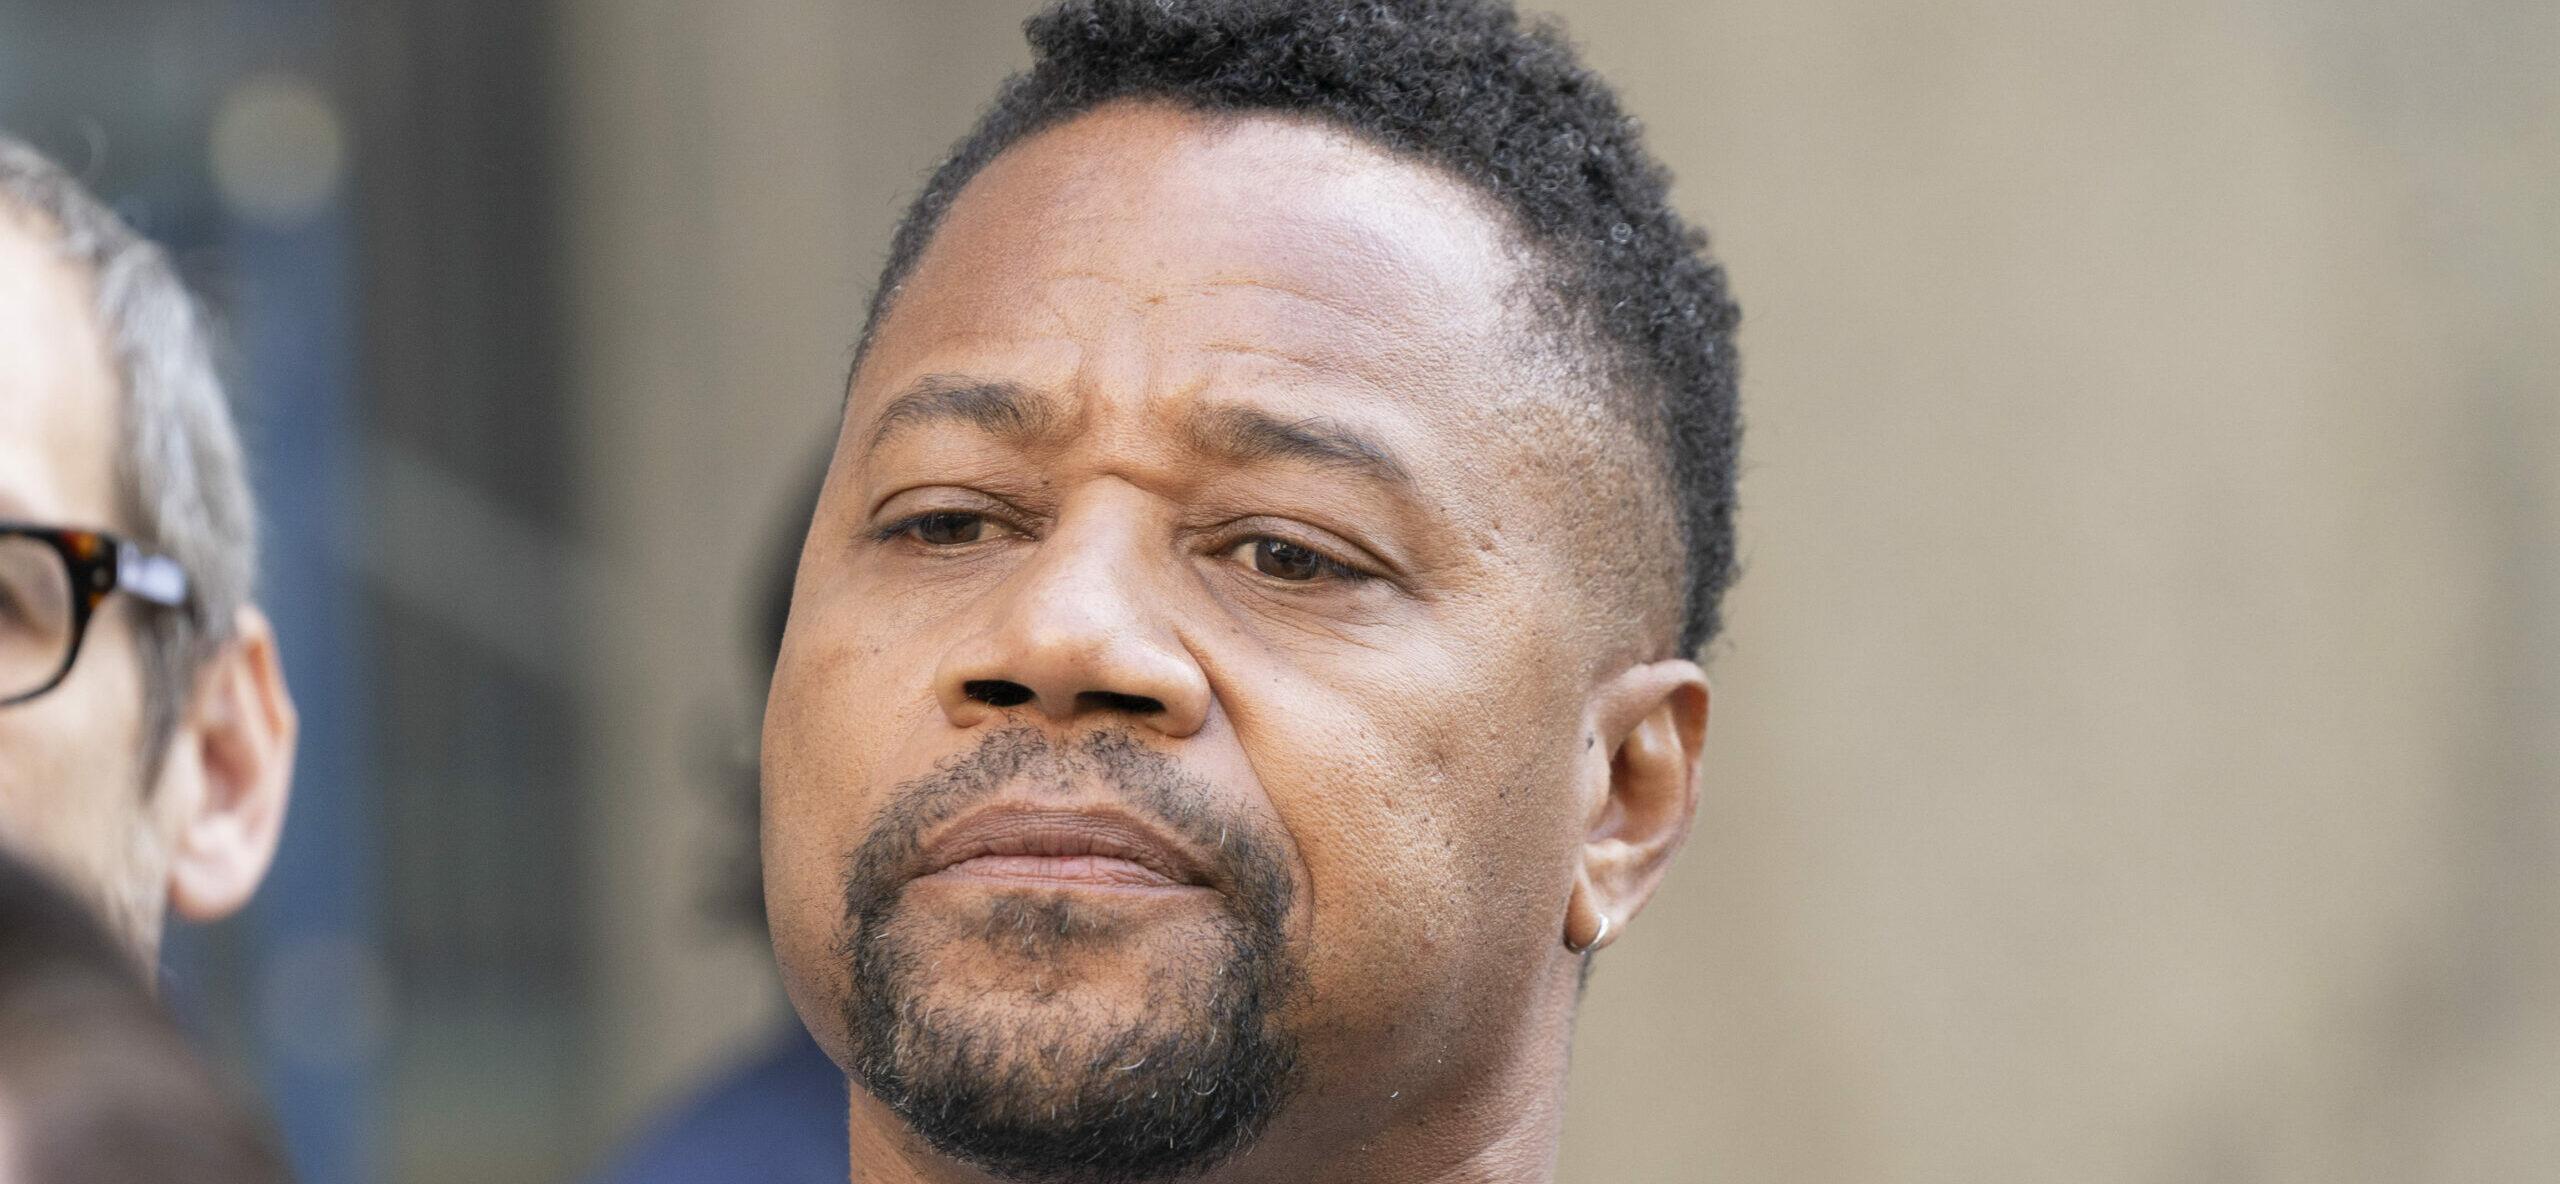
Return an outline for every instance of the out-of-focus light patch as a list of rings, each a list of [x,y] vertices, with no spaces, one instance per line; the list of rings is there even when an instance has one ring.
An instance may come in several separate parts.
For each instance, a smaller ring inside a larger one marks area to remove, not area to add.
[[[342,185],[346,157],[345,126],[335,105],[317,87],[293,75],[269,73],[244,78],[221,99],[212,124],[210,154],[214,184],[226,208],[236,216],[279,226],[296,224],[328,204]]]
[[[260,1022],[270,1047],[295,1065],[326,1070],[344,1070],[360,1066],[378,1054],[386,1037],[391,1004],[389,984],[372,952],[358,943],[336,938],[310,938],[284,946],[271,960],[259,985]]]

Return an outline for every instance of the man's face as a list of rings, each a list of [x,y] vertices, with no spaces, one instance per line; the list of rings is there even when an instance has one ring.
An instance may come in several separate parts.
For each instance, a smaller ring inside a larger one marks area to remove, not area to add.
[[[122,933],[147,944],[163,913],[163,852],[147,819],[143,778],[142,680],[131,601],[111,596],[91,624],[79,660],[59,687],[33,700],[0,708],[0,840],[90,894]],[[0,519],[96,529],[122,529],[112,459],[117,455],[120,399],[93,314],[86,278],[58,256],[27,216],[0,202]]]
[[[944,1151],[1027,1177],[1062,1159],[1120,1165],[1121,1179],[1197,1168],[1252,1137],[1284,1099],[1343,1099],[1384,1117],[1449,1097],[1573,989],[1559,938],[1595,760],[1585,703],[1599,664],[1586,591],[1566,545],[1625,507],[1582,505],[1569,444],[1593,408],[1559,404],[1516,307],[1518,263],[1500,226],[1465,187],[1320,125],[1259,117],[1226,121],[1126,103],[1089,114],[1010,149],[969,184],[920,261],[862,363],[802,561],[766,723],[764,832],[768,905],[789,988],[804,1019],[858,1080]]]

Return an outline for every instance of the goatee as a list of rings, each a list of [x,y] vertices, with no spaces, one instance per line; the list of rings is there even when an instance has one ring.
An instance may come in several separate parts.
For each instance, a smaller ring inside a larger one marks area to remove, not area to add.
[[[1293,886],[1277,845],[1172,759],[1116,732],[1095,733],[1070,748],[1029,727],[992,732],[977,748],[903,784],[850,861],[841,952],[851,973],[845,1009],[851,1075],[941,1153],[1026,1184],[1133,1184],[1198,1175],[1248,1147],[1283,1103],[1296,1076],[1295,1042],[1280,1026],[1280,1012],[1300,976],[1285,937]],[[1071,1002],[1072,984],[1029,1014],[991,1015],[933,999],[934,938],[982,941],[1039,965],[1141,941],[1124,919],[1057,892],[1027,891],[996,895],[969,936],[914,924],[902,907],[925,832],[1011,785],[1104,785],[1127,808],[1186,838],[1210,858],[1220,903],[1206,936],[1152,956],[1143,1002],[1100,1012]]]

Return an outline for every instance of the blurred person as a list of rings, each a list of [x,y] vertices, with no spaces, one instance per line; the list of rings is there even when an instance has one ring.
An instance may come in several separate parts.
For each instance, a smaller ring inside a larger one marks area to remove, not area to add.
[[[18,858],[0,853],[0,1184],[276,1184],[289,1178],[272,1134],[240,1101],[244,1095],[196,1056],[136,973],[125,938],[112,935],[84,908]]]
[[[286,805],[296,726],[268,621],[251,602],[255,520],[237,440],[197,308],[159,248],[140,237],[63,171],[22,143],[0,136],[0,846],[21,853],[88,896],[140,963],[154,963],[168,915],[204,922],[230,914],[249,900],[274,854]]]
[[[763,845],[769,920],[794,1006],[852,1083],[847,1131],[854,1179],[871,1181],[1539,1181],[1553,1178],[1573,1023],[1593,954],[1628,932],[1693,822],[1710,689],[1698,661],[1733,573],[1736,305],[1627,115],[1558,31],[1490,0],[1068,0],[1027,23],[1034,58],[929,182],[900,227],[857,348],[833,463],[806,538],[764,728]]]
[[[801,1025],[793,1020],[740,1061],[700,1084],[685,1099],[651,1121],[591,1179],[591,1184],[842,1184],[850,1171],[843,1128],[847,1102],[847,1081]],[[786,626],[801,537],[810,518],[827,459],[822,455],[772,547],[760,590],[753,651],[758,671],[768,681]],[[743,889],[733,901],[724,896],[722,912],[736,911],[761,939],[766,933],[760,861],[754,857],[755,796],[751,766],[745,796],[749,840],[735,880]]]

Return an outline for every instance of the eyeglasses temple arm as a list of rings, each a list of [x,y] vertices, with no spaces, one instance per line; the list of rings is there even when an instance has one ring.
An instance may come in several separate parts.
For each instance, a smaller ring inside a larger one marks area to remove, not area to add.
[[[188,577],[183,567],[174,559],[145,552],[129,541],[120,545],[116,570],[118,590],[156,604],[174,608],[185,606],[188,596]]]

